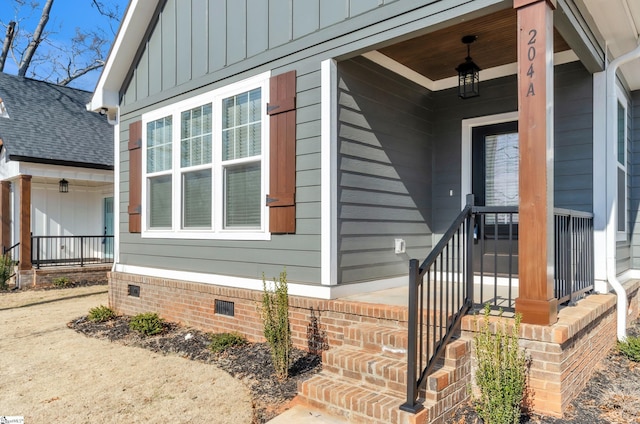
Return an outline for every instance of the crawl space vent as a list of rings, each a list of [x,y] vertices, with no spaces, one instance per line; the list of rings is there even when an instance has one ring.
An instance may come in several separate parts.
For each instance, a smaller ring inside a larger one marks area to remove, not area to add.
[[[217,314],[229,316],[233,317],[234,315],[234,303],[232,302],[216,299],[215,302],[215,313]]]
[[[128,296],[136,297],[140,297],[140,286],[134,285],[128,285]]]

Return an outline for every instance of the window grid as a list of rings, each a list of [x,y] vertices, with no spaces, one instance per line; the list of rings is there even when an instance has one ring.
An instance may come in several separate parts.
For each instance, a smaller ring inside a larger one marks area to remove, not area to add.
[[[170,176],[172,206],[168,206],[169,226],[156,226],[158,219],[152,219],[149,212],[142,217],[147,221],[143,228],[143,237],[162,237],[242,239],[264,239],[269,237],[265,227],[265,215],[264,192],[266,185],[262,151],[268,152],[268,146],[264,147],[262,134],[267,132],[266,107],[262,100],[268,97],[268,73],[244,81],[149,113],[148,118],[161,116],[163,110],[167,110],[166,117],[146,121],[147,137],[146,161],[148,165],[145,181],[147,194],[143,199],[147,211],[160,200],[152,198],[152,190],[157,195],[159,187],[164,189],[168,186],[152,179],[158,176]],[[159,127],[174,120],[180,122],[171,129],[163,127],[162,138],[157,133]],[[171,159],[176,164],[172,168]]]

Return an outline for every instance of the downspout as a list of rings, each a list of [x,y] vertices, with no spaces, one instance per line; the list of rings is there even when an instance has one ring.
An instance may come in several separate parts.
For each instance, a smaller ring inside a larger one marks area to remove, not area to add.
[[[625,289],[617,278],[616,271],[616,238],[617,228],[615,219],[616,215],[613,205],[617,205],[615,199],[617,188],[614,177],[617,178],[617,167],[613,170],[607,169],[607,203],[613,207],[607,209],[609,214],[607,222],[607,241],[606,245],[607,255],[606,267],[607,271],[607,279],[617,296],[617,336],[619,340],[624,341],[626,336],[627,295]],[[617,145],[616,134],[616,120],[617,107],[616,84],[616,72],[620,66],[632,60],[640,57],[640,38],[638,38],[636,47],[631,51],[613,60],[606,69],[606,91],[607,95],[606,118],[606,143],[611,153],[611,146]],[[617,160],[614,154],[607,163]]]

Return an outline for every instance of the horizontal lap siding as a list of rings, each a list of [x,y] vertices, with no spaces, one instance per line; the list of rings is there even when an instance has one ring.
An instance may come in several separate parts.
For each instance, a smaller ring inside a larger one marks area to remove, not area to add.
[[[630,226],[629,231],[631,239],[630,266],[634,269],[640,269],[640,188],[640,90],[631,93],[631,112],[630,153],[630,167],[628,175],[629,181],[629,195],[630,199],[629,212],[629,216]]]
[[[120,201],[120,263],[136,266],[256,278],[276,276],[286,267],[289,279],[294,282],[320,282],[320,127],[319,123],[320,91],[320,71],[318,66],[302,69],[297,76],[297,180],[296,189],[297,211],[297,234],[283,235],[273,235],[270,241],[193,240],[187,239],[159,239],[141,238],[139,234],[128,234],[128,192],[129,170],[127,143],[129,123],[140,118],[138,114],[122,121],[120,153],[121,162]]]
[[[578,62],[555,67],[555,102],[554,201],[556,207],[592,211],[593,186],[592,155],[592,114],[593,104],[591,75]],[[517,111],[517,80],[514,75],[503,78],[481,82],[480,97],[464,100],[458,99],[456,89],[445,90],[435,93],[436,109],[433,204],[434,208],[434,232],[442,234],[460,212],[460,198],[467,193],[460,193],[461,181],[461,120],[508,112]]]
[[[434,143],[433,193],[434,217],[434,232],[441,234],[447,230],[453,221],[461,211],[461,198],[468,193],[460,193],[461,187],[461,130],[462,120],[482,116],[517,111],[517,83],[515,75],[494,80],[480,82],[480,97],[463,100],[458,97],[457,88],[436,92],[435,99],[436,111]]]
[[[593,83],[591,75],[580,63],[576,62],[555,67],[555,82],[554,87],[555,93],[554,116],[555,120],[554,181],[554,203],[556,207],[592,212],[593,193]]]
[[[120,167],[120,264],[260,278],[262,273],[276,275],[285,264],[291,281],[320,283],[320,175],[320,62],[332,57],[342,57],[421,29],[417,22],[436,24],[458,17],[462,10],[470,13],[470,5],[452,0],[435,0],[416,3],[388,0],[167,0],[150,30],[122,93]],[[242,242],[211,240],[145,239],[128,231],[128,125],[145,113],[269,70],[276,74],[291,70],[297,71],[296,235],[273,235],[271,241]],[[393,237],[404,237],[410,249],[419,249],[421,257],[430,247],[430,224],[431,151],[427,152],[424,168],[413,164],[416,159],[410,151],[416,147],[395,132],[385,133],[390,143],[412,148],[392,150],[398,167],[407,172],[403,177],[414,188],[420,186],[426,192],[424,204],[408,205],[397,197],[407,190],[388,167],[370,167],[369,163],[381,163],[374,149],[361,139],[362,133],[354,131],[344,146],[349,158],[344,164],[352,170],[343,174],[345,200],[350,206],[343,210],[344,232],[350,235],[342,244],[348,251],[380,249],[385,259],[364,273],[352,272],[343,281],[358,281],[406,273],[406,259],[393,254]],[[353,271],[368,260],[367,254],[346,256]],[[411,139],[429,139],[419,135],[423,128],[401,127]],[[367,240],[368,222],[383,222]],[[375,204],[378,212],[363,212],[362,205]],[[395,209],[389,221],[384,203],[391,203]],[[235,248],[236,256],[230,260],[222,250]],[[478,5],[478,9],[500,1],[495,0]],[[250,249],[251,255],[242,255],[242,249]],[[369,196],[372,191],[387,196]]]
[[[338,63],[339,84],[338,93],[338,182],[339,281],[345,283],[386,278],[407,274],[407,258],[423,255],[430,250],[431,236],[431,153],[432,111],[430,107],[430,92],[362,58],[357,58]],[[394,254],[394,238],[403,238],[407,246],[407,254]]]

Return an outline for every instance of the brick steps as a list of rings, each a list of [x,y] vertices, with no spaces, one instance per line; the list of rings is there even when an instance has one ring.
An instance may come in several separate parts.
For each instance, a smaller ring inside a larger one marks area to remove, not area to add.
[[[445,412],[466,398],[470,371],[470,342],[465,340],[455,340],[448,345],[444,357],[437,366],[435,371],[428,377],[425,389],[421,393],[423,408],[417,415],[402,411],[398,407],[406,401],[406,358],[407,330],[400,325],[387,325],[360,323],[344,328],[344,344],[323,353],[323,372],[299,384],[299,393],[304,402],[344,418],[350,423],[401,424],[443,422]]]

